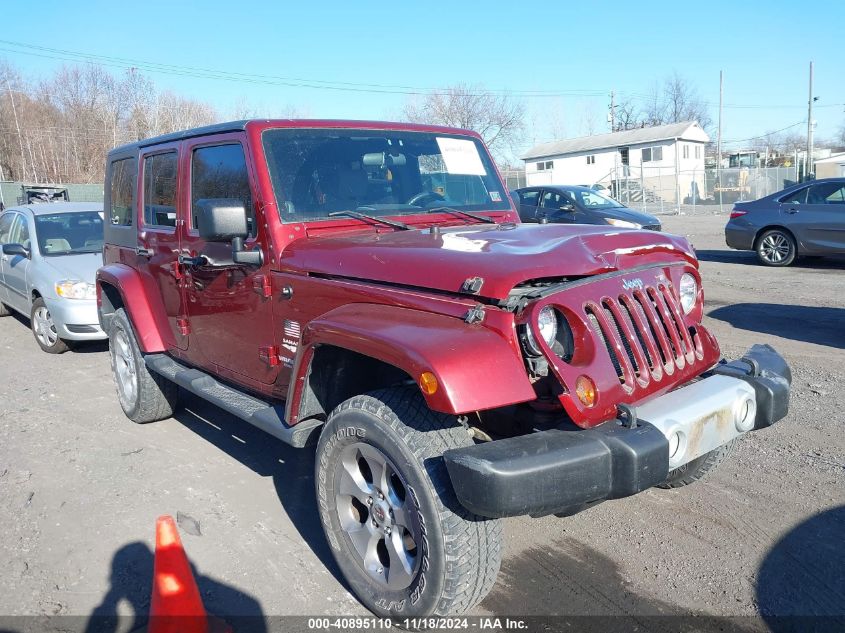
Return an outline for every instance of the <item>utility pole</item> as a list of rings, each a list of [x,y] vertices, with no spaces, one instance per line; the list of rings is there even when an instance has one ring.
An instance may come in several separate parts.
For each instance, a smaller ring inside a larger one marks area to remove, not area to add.
[[[723,71],[720,69],[719,92],[719,105],[718,124],[717,147],[717,185],[719,188],[719,196],[720,214],[723,210],[722,205],[721,161],[722,157],[722,126],[723,104]]]
[[[809,68],[809,88],[808,111],[807,156],[805,163],[805,179],[809,178],[811,173],[814,174],[813,161],[813,129],[814,125],[813,118],[813,104],[816,99],[813,94],[813,63],[811,60]]]
[[[610,95],[611,99],[610,107],[609,118],[611,133],[616,131],[615,118],[615,91],[611,91]]]

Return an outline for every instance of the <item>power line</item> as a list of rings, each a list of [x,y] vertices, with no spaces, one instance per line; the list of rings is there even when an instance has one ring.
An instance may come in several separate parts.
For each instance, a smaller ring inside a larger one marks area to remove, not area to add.
[[[723,140],[723,143],[738,143],[750,141],[767,137],[790,129],[806,123],[806,119],[802,119],[802,120],[778,130],[767,132],[763,134],[743,139],[739,139]]]
[[[259,84],[310,89],[379,94],[396,94],[410,96],[419,96],[431,94],[440,95],[448,94],[443,89],[400,84],[378,83],[362,83],[249,73],[190,66],[177,65],[130,58],[95,54],[72,50],[48,47],[8,40],[0,39],[1,51],[13,54],[76,62],[85,61],[116,68],[144,70],[153,73],[253,84]],[[583,89],[555,90],[516,90],[494,89],[470,93],[470,97],[490,94],[504,96],[519,96],[527,98],[564,98],[605,97],[609,90]],[[778,109],[803,108],[803,104],[747,104],[725,103],[724,108],[741,109]],[[644,93],[620,91],[620,95],[647,100],[651,95]],[[845,103],[823,104],[815,107],[844,107]],[[714,107],[713,103],[704,100],[703,105]]]

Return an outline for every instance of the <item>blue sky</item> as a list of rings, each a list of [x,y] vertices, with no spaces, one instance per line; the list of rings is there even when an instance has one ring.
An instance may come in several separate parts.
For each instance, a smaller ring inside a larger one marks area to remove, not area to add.
[[[646,94],[654,82],[675,71],[693,83],[717,117],[719,69],[725,72],[723,136],[727,141],[743,139],[806,121],[809,60],[815,61],[816,136],[832,137],[845,122],[844,0],[830,0],[809,5],[792,1],[746,2],[619,2],[399,2],[256,2],[251,0],[191,2],[148,0],[136,3],[37,1],[4,4],[4,41],[156,63],[289,78],[299,80],[434,89],[462,82],[520,94],[527,100],[528,116],[525,146],[554,137],[607,131],[606,115],[610,89],[621,96]],[[203,78],[191,71],[180,75],[147,72],[159,87],[211,102],[225,115],[242,103],[263,115],[296,113],[329,118],[395,118],[408,98],[399,87],[335,90]],[[28,77],[43,77],[67,61],[67,55],[0,43],[0,53]],[[43,28],[31,28],[34,13],[49,17]],[[567,94],[554,97],[524,97],[533,90]],[[806,122],[789,129],[806,135]]]

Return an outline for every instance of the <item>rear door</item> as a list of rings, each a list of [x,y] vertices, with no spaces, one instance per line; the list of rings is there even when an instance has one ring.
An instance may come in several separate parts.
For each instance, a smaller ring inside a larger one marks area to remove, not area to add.
[[[537,222],[537,212],[540,201],[541,189],[537,188],[519,190],[519,214],[522,222]]]
[[[159,293],[177,347],[184,350],[189,343],[185,328],[185,310],[183,284],[183,276],[178,263],[179,246],[179,205],[180,197],[179,168],[179,142],[148,148],[140,157],[141,202],[138,225],[138,267],[152,280],[152,288]]]
[[[272,302],[265,292],[270,284],[268,238],[263,223],[256,223],[254,204],[257,190],[252,186],[254,170],[245,147],[245,134],[231,133],[185,141],[184,167],[186,172],[186,228],[182,243],[183,256],[197,258],[196,263],[183,266],[190,333],[190,360],[198,365],[212,367],[219,373],[246,384],[255,381],[260,385],[273,383],[279,374],[278,356],[275,352]],[[197,229],[196,204],[199,199],[230,198],[242,200],[247,211],[249,236],[245,241],[246,248],[263,250],[265,263],[261,266],[253,266],[232,262],[232,242],[207,242],[201,238]]]
[[[786,227],[794,232],[803,251],[817,253],[829,253],[845,251],[845,182],[827,182],[812,185],[793,194],[781,203],[781,209]]]

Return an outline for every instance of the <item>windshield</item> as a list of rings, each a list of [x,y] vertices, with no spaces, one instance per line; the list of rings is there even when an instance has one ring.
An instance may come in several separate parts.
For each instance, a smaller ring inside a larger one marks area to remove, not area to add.
[[[287,223],[328,219],[330,213],[351,210],[377,216],[408,215],[446,206],[465,211],[506,210],[510,208],[504,188],[483,145],[474,138],[425,132],[316,129],[275,129],[264,132],[263,141],[268,166],[282,220]]]
[[[103,245],[103,220],[99,212],[89,212],[61,213],[35,216],[36,236],[41,254],[47,256],[55,256],[82,253],[88,253],[101,252]]]
[[[581,206],[590,209],[598,209],[623,208],[624,206],[615,200],[596,191],[584,189],[578,189],[574,190],[570,190],[569,194],[574,197]]]

